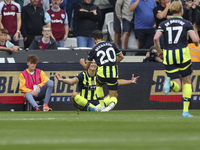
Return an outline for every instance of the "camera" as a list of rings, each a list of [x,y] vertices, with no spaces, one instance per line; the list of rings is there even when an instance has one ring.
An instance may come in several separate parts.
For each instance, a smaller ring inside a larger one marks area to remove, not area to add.
[[[153,51],[152,51],[151,50],[150,55],[148,58],[149,61],[155,61],[155,57],[159,56],[157,54],[157,52]]]

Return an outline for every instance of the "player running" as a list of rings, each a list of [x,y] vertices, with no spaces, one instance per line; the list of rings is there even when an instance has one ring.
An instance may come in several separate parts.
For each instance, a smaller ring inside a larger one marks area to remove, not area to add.
[[[154,37],[154,41],[156,45],[157,49],[161,53],[162,51],[160,47],[159,39],[163,33],[164,35],[163,58],[163,63],[165,66],[165,71],[168,77],[165,80],[164,87],[163,85],[163,90],[165,94],[168,94],[170,90],[177,92],[181,89],[181,81],[179,78],[180,75],[182,77],[183,89],[182,99],[183,101],[183,110],[182,117],[193,117],[193,116],[189,114],[189,105],[191,100],[192,90],[191,83],[192,65],[190,56],[189,51],[187,39],[187,34],[191,37],[192,41],[198,46],[198,42],[199,40],[195,34],[192,24],[188,21],[182,18],[183,12],[183,7],[180,1],[175,1],[170,5],[170,10],[173,15],[171,18],[161,23],[160,24],[156,33]]]

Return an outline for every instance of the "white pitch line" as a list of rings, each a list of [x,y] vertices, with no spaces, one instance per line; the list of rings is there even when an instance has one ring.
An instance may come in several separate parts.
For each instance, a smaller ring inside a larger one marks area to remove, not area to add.
[[[11,118],[9,119],[0,119],[0,121],[21,121],[19,120],[23,121],[36,120],[53,120],[56,118]]]
[[[113,139],[107,138],[85,138],[87,139],[83,138],[67,139],[34,139],[26,140],[22,139],[18,140],[15,139],[11,140],[2,140],[0,141],[0,145],[19,145],[42,144],[68,144],[85,143],[119,143],[136,142],[142,142],[146,143],[151,142],[172,142],[176,141],[177,142],[177,138],[170,138],[162,137],[158,139],[158,138],[147,139],[139,138],[124,139],[112,138]],[[190,137],[186,138],[182,138],[178,140],[178,141],[183,142],[199,141],[200,139],[200,137]]]

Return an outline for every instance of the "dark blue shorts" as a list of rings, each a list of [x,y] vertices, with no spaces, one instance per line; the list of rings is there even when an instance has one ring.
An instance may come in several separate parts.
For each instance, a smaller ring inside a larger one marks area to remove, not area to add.
[[[185,77],[191,75],[192,73],[192,64],[190,60],[185,63],[181,64],[165,65],[165,72],[168,74],[166,75],[172,79],[180,78],[179,77],[181,74],[181,77]]]
[[[126,20],[128,19],[122,18],[123,25],[122,23],[123,30],[123,34],[125,32],[129,32],[130,33],[134,26],[131,21]]]
[[[96,80],[98,83],[98,84],[102,86],[103,85],[106,83],[107,83],[108,89],[111,90],[118,90],[118,79],[116,78],[103,78],[97,75]]]

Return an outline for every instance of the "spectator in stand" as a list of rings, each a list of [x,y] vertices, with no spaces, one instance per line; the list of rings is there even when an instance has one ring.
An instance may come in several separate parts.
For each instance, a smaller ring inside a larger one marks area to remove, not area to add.
[[[199,38],[200,31],[198,29],[200,26],[200,16],[199,18],[200,13],[199,8],[199,3],[198,5],[199,1],[198,0],[194,1],[195,3],[193,5],[193,7],[197,8],[195,15],[191,15],[193,16],[190,18],[195,18],[195,21],[191,23],[193,23],[193,26],[195,33],[198,37]]]
[[[69,28],[71,29],[73,36],[76,36],[76,20],[74,13],[73,13],[75,5],[77,4],[75,3],[77,3],[81,0],[68,0],[67,3],[66,8],[66,12],[68,16]],[[72,19],[72,14],[73,15],[73,17]]]
[[[15,53],[19,50],[19,46],[16,46],[9,41],[7,40],[8,32],[6,29],[0,29],[0,50],[9,51],[13,53]]]
[[[64,10],[66,13],[67,0],[60,0],[60,8]],[[50,6],[54,5],[52,4],[52,0],[49,0],[49,1]]]
[[[27,62],[28,68],[21,73],[20,72],[19,81],[19,90],[25,94],[25,97],[28,102],[32,105],[35,110],[36,111],[40,111],[40,109],[36,101],[37,100],[43,101],[44,98],[43,108],[43,111],[52,111],[51,107],[50,109],[48,105],[48,104],[50,100],[51,94],[53,90],[53,81],[48,78],[45,74],[44,71],[36,68],[39,58],[35,55],[29,55],[27,59]]]
[[[154,18],[156,25],[156,29],[158,29],[158,27],[161,22],[166,20],[170,18],[172,14],[169,9],[171,4],[171,0],[160,0],[160,2],[157,7],[156,6],[153,10],[154,14]],[[164,41],[164,36],[162,35],[160,39],[160,46],[163,47]]]
[[[24,40],[24,49],[27,49],[30,45],[35,37],[35,36],[42,35],[42,29],[45,24],[44,21],[44,11],[42,7],[38,6],[38,1],[40,0],[30,0],[31,2],[31,3],[27,5],[22,8],[22,26],[21,30]]]
[[[104,22],[106,13],[113,12],[113,6],[110,2],[109,0],[95,0],[94,3],[95,5],[99,7],[101,14],[102,18],[98,21],[98,28],[96,29],[101,30],[102,30],[102,29]]]
[[[51,31],[51,26],[49,25],[45,25],[43,26],[43,30],[42,32],[43,36],[36,36],[35,39],[34,39],[29,47],[29,49],[38,49],[42,50],[49,49],[57,49],[57,45],[55,40],[51,37],[52,32]]]
[[[5,28],[9,31],[8,32],[9,37],[10,35],[11,41],[14,45],[19,45],[19,35],[21,27],[21,9],[19,4],[13,1],[9,0],[5,0],[1,2],[0,3],[0,29]]]
[[[154,45],[153,40],[153,38],[155,33],[155,29],[153,28],[154,24],[154,18],[153,9],[157,6],[155,1],[153,0],[132,0],[129,7],[129,9],[132,13],[134,11],[135,18],[134,19],[134,29],[136,37],[139,41],[139,49],[148,49],[152,46]],[[144,55],[146,54],[141,52],[137,54],[144,54]]]
[[[98,7],[92,3],[92,0],[82,0],[84,1],[77,4],[76,5],[74,11],[75,9],[75,13],[77,21],[77,43],[78,47],[94,47],[94,42],[92,38],[92,32],[97,29],[97,25],[99,20],[101,20],[101,13]]]
[[[43,8],[44,12],[48,11],[50,7],[49,2],[49,0],[39,0],[38,3],[39,6]],[[24,0],[24,2],[23,6],[25,6],[29,4],[30,2],[30,0]]]
[[[130,35],[130,33],[132,29],[133,25],[131,21],[133,17],[133,12],[130,12],[129,9],[128,10],[131,0],[117,0],[115,7],[115,11],[117,16],[120,21],[121,22],[122,22],[123,33],[122,42],[122,49],[127,49],[128,39]]]
[[[57,47],[64,47],[65,41],[67,39],[69,30],[68,22],[68,18],[66,12],[62,9],[60,7],[60,0],[52,0],[52,8],[48,11],[45,14],[45,23],[51,25],[52,29],[52,33],[53,37],[56,41],[57,45]]]

